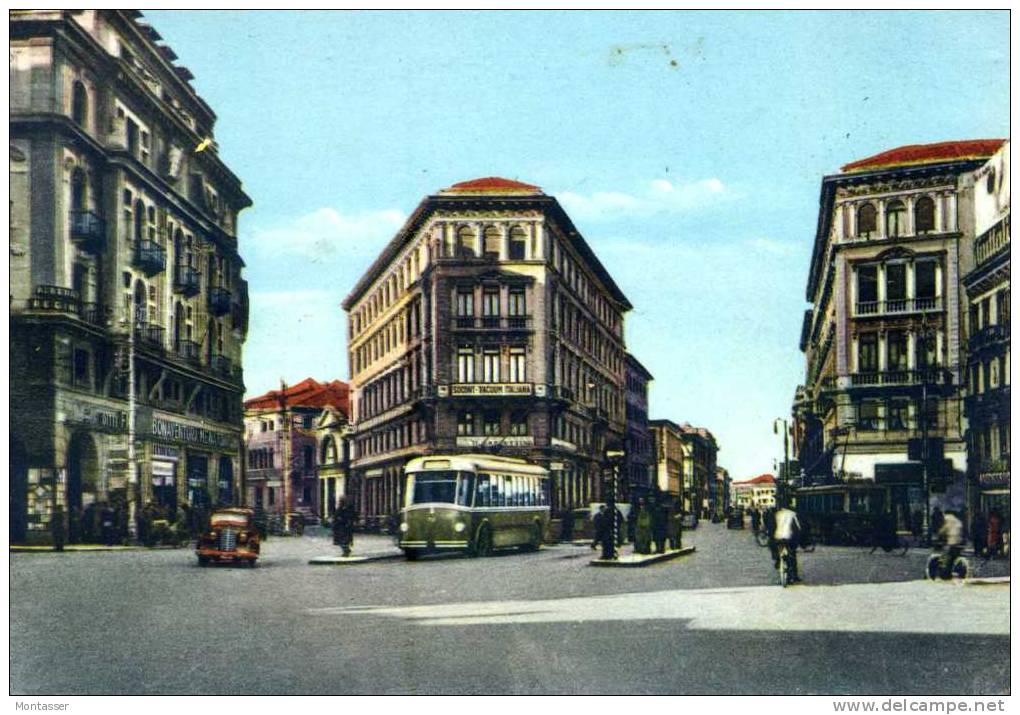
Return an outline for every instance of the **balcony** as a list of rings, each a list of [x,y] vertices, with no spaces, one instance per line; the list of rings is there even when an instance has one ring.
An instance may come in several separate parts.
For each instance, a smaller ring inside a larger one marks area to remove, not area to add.
[[[200,273],[190,266],[177,266],[175,270],[174,281],[174,290],[180,293],[186,297],[191,297],[200,293]]]
[[[111,314],[109,308],[100,303],[95,302],[81,303],[80,317],[83,321],[91,325],[98,327],[107,327]]]
[[[209,308],[211,313],[216,316],[221,316],[231,311],[232,300],[230,291],[220,287],[212,287],[209,291]]]
[[[132,265],[143,271],[148,277],[164,271],[166,264],[166,252],[164,248],[154,241],[148,240],[142,240],[137,242],[133,255]]]
[[[99,253],[105,245],[106,232],[105,221],[92,211],[82,210],[71,210],[70,215],[70,236],[72,241],[78,245],[81,249],[91,253]]]
[[[864,317],[882,315],[892,315],[910,313],[917,313],[938,312],[942,310],[942,304],[941,297],[927,297],[923,298],[911,298],[880,301],[868,301],[855,303],[854,317]]]
[[[28,309],[34,311],[60,313],[79,315],[81,308],[80,294],[75,290],[58,286],[44,285],[38,285],[34,296],[28,299]]]
[[[985,327],[980,330],[969,339],[968,346],[971,351],[977,350],[1001,342],[1009,342],[1010,338],[1010,325],[1007,321],[999,324],[991,325]]]
[[[451,326],[453,330],[531,330],[532,316],[485,316],[481,317],[467,316],[459,316],[453,318]]]
[[[928,369],[896,370],[880,372],[870,372],[852,373],[851,378],[851,387],[889,386],[920,385],[924,382],[930,385],[948,385],[952,382],[950,373],[942,368],[928,368]]]
[[[137,323],[135,327],[135,332],[136,340],[145,345],[154,348],[162,349],[164,346],[164,337],[165,331],[162,326],[149,323]]]
[[[189,362],[197,364],[200,360],[200,344],[191,340],[181,340],[175,347],[175,353],[179,358]]]

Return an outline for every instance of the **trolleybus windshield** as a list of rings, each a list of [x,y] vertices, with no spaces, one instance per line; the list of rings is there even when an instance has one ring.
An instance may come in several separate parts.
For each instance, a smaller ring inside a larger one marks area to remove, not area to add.
[[[417,473],[413,475],[412,504],[431,503],[464,503],[463,499],[457,500],[457,481],[458,473],[453,471],[437,471],[433,472]]]

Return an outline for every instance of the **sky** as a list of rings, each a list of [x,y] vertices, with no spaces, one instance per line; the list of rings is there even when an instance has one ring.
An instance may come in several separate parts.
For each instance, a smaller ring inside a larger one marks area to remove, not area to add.
[[[422,198],[461,180],[494,175],[525,181],[556,197],[635,308],[625,318],[626,347],[651,371],[650,416],[708,427],[720,443],[719,463],[738,479],[772,471],[783,450],[772,420],[789,415],[795,387],[803,381],[804,361],[798,345],[821,179],[849,162],[904,144],[1009,136],[1009,18],[1007,12],[536,12],[380,11],[376,12],[150,11],[144,14],[195,76],[192,84],[218,115],[215,133],[221,159],[239,176],[255,205],[241,213],[238,239],[251,294],[251,321],[243,362],[248,397],[311,376],[319,380],[348,379],[342,299]]]

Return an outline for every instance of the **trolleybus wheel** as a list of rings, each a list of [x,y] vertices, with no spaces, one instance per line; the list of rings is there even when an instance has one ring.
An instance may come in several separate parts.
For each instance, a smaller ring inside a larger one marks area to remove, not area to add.
[[[543,541],[542,536],[542,529],[540,524],[537,522],[533,524],[531,531],[531,537],[530,541],[522,546],[523,549],[529,551],[536,551],[540,550]]]
[[[404,554],[407,560],[411,561],[415,561],[419,558],[420,552],[416,549],[408,548],[404,550]]]

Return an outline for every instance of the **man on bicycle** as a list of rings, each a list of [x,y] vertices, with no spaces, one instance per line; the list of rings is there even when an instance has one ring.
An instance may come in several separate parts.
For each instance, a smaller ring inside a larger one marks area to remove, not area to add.
[[[956,560],[962,554],[964,543],[964,530],[962,522],[953,512],[945,512],[943,521],[936,535],[937,543],[943,544],[945,549],[944,556],[944,566],[946,570],[951,569]]]
[[[783,546],[787,547],[792,558],[792,566],[790,576],[790,583],[800,581],[796,552],[800,534],[800,524],[795,511],[784,506],[775,511],[774,520],[774,530],[770,532],[769,546],[775,569],[779,568],[780,553]]]

